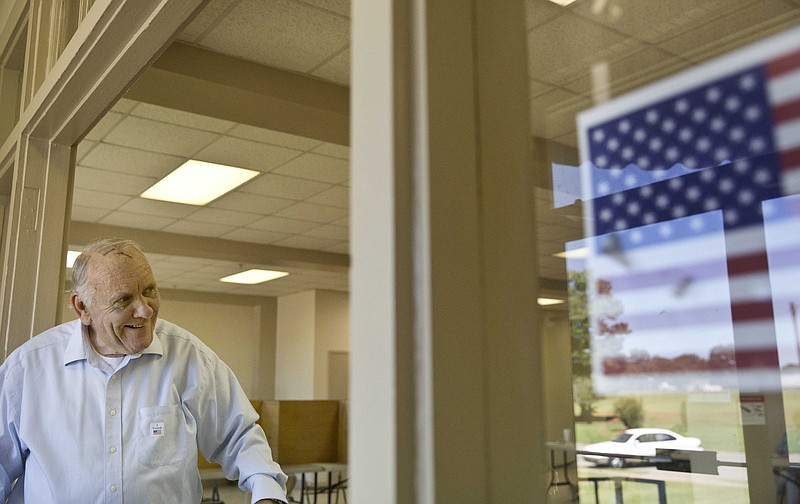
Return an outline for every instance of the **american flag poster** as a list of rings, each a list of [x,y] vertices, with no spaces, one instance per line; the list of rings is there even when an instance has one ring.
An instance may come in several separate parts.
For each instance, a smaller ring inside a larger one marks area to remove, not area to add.
[[[779,369],[800,364],[800,340],[796,327],[796,305],[800,300],[800,167],[800,30],[793,30],[736,51],[578,114],[586,247],[591,250],[585,262],[591,329],[593,383],[599,394],[646,390],[739,389],[746,392],[781,389]]]

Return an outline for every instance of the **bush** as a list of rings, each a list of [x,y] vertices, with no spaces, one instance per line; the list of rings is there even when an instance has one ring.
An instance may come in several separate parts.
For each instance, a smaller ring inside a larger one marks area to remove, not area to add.
[[[644,422],[644,411],[641,400],[629,397],[619,397],[614,403],[614,412],[618,419],[628,428],[632,428],[641,427]]]

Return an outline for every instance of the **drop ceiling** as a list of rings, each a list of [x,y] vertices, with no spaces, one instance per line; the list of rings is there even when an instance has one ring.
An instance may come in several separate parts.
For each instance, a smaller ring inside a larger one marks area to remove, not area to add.
[[[277,296],[313,289],[347,290],[349,218],[349,150],[346,131],[321,115],[312,134],[304,134],[302,125],[270,123],[270,108],[257,109],[264,122],[247,120],[247,113],[226,115],[226,100],[253,96],[248,90],[234,89],[236,96],[212,95],[193,104],[173,88],[171,98],[138,100],[135,85],[130,94],[119,101],[79,144],[72,214],[71,248],[76,249],[91,236],[134,231],[144,237],[157,278],[163,287],[182,290]],[[575,114],[608,97],[615,96],[756,39],[798,24],[800,0],[682,0],[664,1],[620,0],[580,0],[565,8],[545,0],[527,0],[531,132],[539,141],[534,169],[545,188],[551,161],[577,165]],[[244,61],[264,69],[335,91],[349,89],[350,0],[211,0],[177,38],[177,45]],[[202,208],[138,198],[138,194],[189,158],[227,164],[262,172],[258,177]],[[554,210],[549,190],[537,190],[540,264],[544,285],[555,286],[565,277],[564,261],[550,256],[581,235],[580,211],[574,206]],[[250,267],[283,268],[290,276],[253,287],[222,284],[218,278]]]

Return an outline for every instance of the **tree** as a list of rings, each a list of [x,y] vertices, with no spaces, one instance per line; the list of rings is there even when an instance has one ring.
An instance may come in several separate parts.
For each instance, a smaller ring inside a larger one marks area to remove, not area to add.
[[[580,421],[591,422],[594,414],[594,403],[600,398],[594,393],[591,376],[592,370],[590,340],[590,326],[588,300],[586,287],[587,279],[586,271],[569,270],[568,276],[569,327],[572,340],[572,351],[571,355],[573,382],[573,397],[579,408],[577,417]]]
[[[644,411],[642,401],[631,397],[619,397],[614,404],[614,410],[615,414],[625,426],[627,428],[632,428],[641,427],[644,422]]]

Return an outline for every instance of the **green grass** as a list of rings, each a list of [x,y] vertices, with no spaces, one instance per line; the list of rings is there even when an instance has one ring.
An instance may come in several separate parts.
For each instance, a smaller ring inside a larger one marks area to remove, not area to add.
[[[749,502],[748,490],[745,482],[740,486],[708,485],[668,481],[666,485],[667,503],[676,503],[708,504],[729,503],[744,503]],[[658,490],[655,485],[635,482],[622,482],[622,492],[625,504],[649,504],[658,503]],[[598,503],[616,503],[615,488],[613,481],[603,481],[598,484]],[[595,488],[592,482],[580,482],[579,487],[580,501],[584,503],[595,503]],[[580,477],[586,477],[582,473]]]

